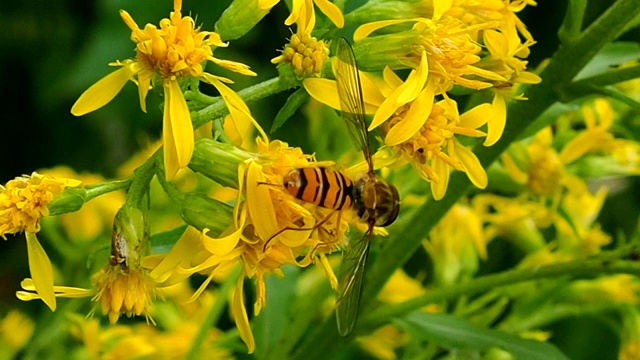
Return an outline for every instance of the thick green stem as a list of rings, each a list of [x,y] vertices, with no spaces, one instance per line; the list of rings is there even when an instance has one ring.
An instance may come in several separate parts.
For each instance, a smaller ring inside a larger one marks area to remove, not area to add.
[[[141,206],[143,200],[147,194],[149,189],[149,185],[156,172],[156,160],[159,156],[159,151],[156,151],[146,162],[135,170],[131,184],[127,193],[127,203],[139,207]]]
[[[541,74],[542,82],[529,88],[526,93],[529,100],[516,102],[509,108],[507,125],[500,141],[488,149],[480,144],[472,149],[486,169],[499,155],[529,127],[536,126],[535,119],[558,100],[556,89],[569,83],[604,45],[614,40],[624,31],[626,24],[635,18],[640,11],[636,0],[619,0],[572,42],[561,46]],[[462,172],[452,174],[446,197],[442,201],[425,203],[406,224],[401,230],[391,227],[390,232],[394,235],[382,250],[382,261],[373,262],[368,269],[362,294],[361,313],[367,313],[367,307],[376,296],[392,274],[408,260],[434,226],[469,188],[470,183]],[[348,341],[339,337],[333,317],[323,323],[315,333],[308,337],[306,342],[293,354],[293,358],[309,360],[319,358],[325,358],[331,355],[327,350],[338,349]]]

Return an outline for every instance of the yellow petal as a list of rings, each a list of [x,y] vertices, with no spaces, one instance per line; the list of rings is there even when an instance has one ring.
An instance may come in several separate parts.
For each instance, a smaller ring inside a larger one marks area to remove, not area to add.
[[[476,129],[483,125],[488,121],[492,114],[492,106],[486,102],[475,107],[460,115],[460,126],[465,128],[472,129]]]
[[[433,198],[437,201],[442,199],[446,193],[448,185],[449,179],[449,166],[440,157],[436,156],[432,161],[432,166],[434,171],[438,178],[438,181],[431,181],[430,185]]]
[[[385,144],[389,146],[397,145],[408,140],[416,134],[424,124],[432,110],[434,99],[434,86],[427,86],[412,103],[409,109],[401,121],[390,129],[385,138]]]
[[[110,102],[122,88],[128,80],[130,80],[140,69],[137,63],[132,62],[113,72],[104,77],[86,90],[78,99],[72,107],[71,113],[76,116],[81,116],[98,109]]]
[[[602,129],[597,129],[593,130],[586,130],[582,132],[565,145],[560,154],[560,159],[563,164],[569,164],[600,145],[611,137],[611,134],[605,131],[598,131]]]
[[[368,130],[371,131],[389,119],[394,112],[401,106],[415,99],[423,88],[427,78],[428,71],[425,52],[423,52],[421,61],[418,70],[412,70],[405,82],[394,90],[380,106],[376,112]]]
[[[428,65],[426,57],[426,51],[423,51],[421,55],[421,60],[417,69],[417,71],[410,73],[404,85],[406,87],[402,94],[398,97],[398,102],[404,104],[415,99],[419,93],[425,86],[428,74]]]
[[[388,20],[368,23],[360,26],[354,33],[353,38],[355,42],[357,42],[362,39],[368,36],[373,32],[381,28],[401,23],[405,22],[414,21],[410,19],[404,19],[402,20]]]
[[[492,108],[491,117],[489,118],[487,136],[483,144],[485,146],[490,146],[496,143],[500,138],[504,130],[506,122],[506,105],[504,97],[497,92],[496,91],[492,104]]]
[[[487,188],[488,180],[487,175],[484,169],[475,154],[471,150],[464,146],[456,142],[455,147],[455,154],[456,158],[462,165],[470,181],[477,187],[481,189]]]
[[[54,284],[52,266],[48,257],[38,240],[35,234],[30,232],[25,232],[27,245],[29,269],[32,277],[36,292],[47,306],[54,312],[56,308],[56,302],[54,290]]]
[[[291,12],[289,16],[285,21],[285,25],[289,26],[296,22],[299,19],[301,11],[303,11],[302,7],[303,8],[305,0],[293,0],[292,3],[291,8]]]
[[[270,9],[278,3],[281,1],[279,0],[258,0],[258,8],[261,9],[265,10]]]
[[[444,13],[448,11],[451,7],[454,1],[450,0],[437,0],[439,1],[434,1],[433,6],[434,7],[433,14],[433,19],[436,20],[440,19]]]
[[[181,262],[189,262],[194,253],[194,249],[196,249],[200,246],[201,234],[198,230],[192,227],[188,226],[178,241],[174,245],[170,251],[158,265],[150,272],[150,276],[158,282],[163,282],[178,266]]]
[[[224,237],[218,238],[212,238],[203,234],[202,239],[203,244],[206,249],[213,254],[223,256],[228,254],[235,248],[239,241],[241,237],[244,225],[243,223],[237,230],[228,235]]]
[[[305,78],[303,81],[303,85],[306,91],[315,99],[320,102],[337,110],[341,110],[340,99],[337,91],[336,82],[333,80],[318,78]]]
[[[338,7],[334,4],[326,0],[313,0],[318,7],[322,13],[323,13],[339,28],[344,28],[344,18],[342,13]]]
[[[204,80],[216,87],[223,99],[228,109],[235,128],[239,132],[235,134],[241,142],[238,146],[242,145],[246,148],[252,139],[250,137],[252,126],[256,128],[265,142],[268,142],[268,137],[264,131],[252,116],[249,109],[240,96],[224,84],[216,77],[207,73],[203,73],[202,76]]]
[[[255,348],[255,341],[250,326],[244,302],[243,291],[244,273],[239,279],[232,296],[231,312],[241,337],[248,348],[248,353],[250,354],[254,352]]]
[[[508,45],[506,37],[501,33],[495,30],[487,29],[483,33],[484,44],[492,55],[500,57],[508,57]]]
[[[163,85],[165,98],[163,121],[164,166],[167,180],[172,180],[180,169],[185,168],[188,164],[192,155],[194,146],[194,140],[193,127],[189,111],[183,94],[176,79],[172,78],[164,81]]]
[[[140,104],[142,111],[146,113],[146,103],[145,99],[151,86],[151,75],[152,75],[150,71],[140,71],[138,75],[138,88],[139,98]]]
[[[249,216],[253,221],[258,237],[265,240],[270,238],[274,234],[280,230],[277,225],[276,214],[270,194],[269,186],[260,186],[259,183],[266,181],[262,172],[262,167],[254,162],[251,162],[247,171],[246,185],[247,185],[246,201],[249,211]]]

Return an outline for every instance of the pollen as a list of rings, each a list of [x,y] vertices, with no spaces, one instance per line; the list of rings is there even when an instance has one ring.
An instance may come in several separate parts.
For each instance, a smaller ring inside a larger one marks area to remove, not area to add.
[[[281,55],[271,60],[274,63],[290,63],[293,68],[295,73],[300,76],[316,76],[320,75],[329,54],[329,49],[324,41],[319,41],[314,37],[306,33],[294,34],[291,38],[290,43],[286,45]]]

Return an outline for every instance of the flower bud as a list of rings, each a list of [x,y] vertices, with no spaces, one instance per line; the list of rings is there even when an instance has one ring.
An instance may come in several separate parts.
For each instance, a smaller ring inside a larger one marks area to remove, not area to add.
[[[269,13],[270,9],[261,9],[258,5],[258,0],[234,0],[228,8],[223,13],[215,25],[215,30],[223,40],[232,40],[240,38],[252,29],[265,15]]]
[[[62,194],[58,195],[49,206],[49,215],[57,215],[74,212],[80,210],[85,203],[86,191],[84,188],[78,187],[67,187]]]
[[[118,212],[115,216],[112,237],[110,264],[113,266],[121,265],[124,269],[134,269],[138,267],[141,259],[145,254],[144,248],[149,245],[149,226],[144,213],[142,210],[126,203]]]
[[[232,212],[233,214],[233,208],[223,203],[208,197],[202,194],[191,193],[184,196],[181,208],[181,216],[185,222],[199,230],[209,229],[211,235],[216,236],[221,233],[233,223]]]
[[[238,189],[237,169],[240,163],[248,159],[251,155],[232,145],[220,143],[210,139],[201,139],[196,144],[189,166],[190,169],[203,175],[213,180],[221,185]]]

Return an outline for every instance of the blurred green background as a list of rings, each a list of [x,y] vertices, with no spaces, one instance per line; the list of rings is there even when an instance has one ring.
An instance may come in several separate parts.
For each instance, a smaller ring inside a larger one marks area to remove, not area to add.
[[[66,164],[78,172],[93,172],[109,177],[115,176],[117,168],[141,147],[160,136],[161,126],[161,98],[154,91],[147,98],[148,113],[143,113],[138,106],[136,85],[127,84],[122,92],[109,104],[96,112],[77,118],[70,114],[71,105],[85,89],[112,70],[108,62],[134,57],[134,44],[129,40],[130,32],[117,13],[121,9],[127,10],[142,28],[147,23],[158,24],[159,19],[166,17],[173,7],[172,1],[145,0],[127,1],[52,1],[20,1],[4,2],[0,14],[0,104],[3,111],[0,127],[1,141],[0,182],[43,168]],[[278,4],[261,23],[243,38],[231,42],[229,48],[215,49],[214,56],[246,63],[259,75],[255,78],[222,72],[218,69],[209,69],[214,73],[228,76],[236,82],[232,87],[235,91],[277,76],[277,71],[269,60],[278,55],[293,30],[283,24],[289,12],[283,4]],[[581,319],[557,324],[553,341],[572,351],[570,358],[613,359],[618,340],[599,319]],[[49,311],[41,302],[22,303],[14,296],[21,280],[29,276],[25,244],[20,235],[1,244],[0,259],[0,315],[6,314],[6,309],[16,307],[35,316]],[[568,1],[543,1],[519,14],[537,41],[529,58],[532,70],[558,47],[557,32]],[[628,235],[635,229],[636,219],[629,219],[628,213],[636,214],[640,197],[637,180],[635,185],[609,199],[601,220],[606,231],[615,235],[615,228],[623,228]],[[231,0],[202,1],[184,0],[182,14],[191,14],[204,30],[213,30],[215,22]],[[271,137],[281,139],[312,153],[306,122],[297,116]],[[283,93],[249,105],[260,124],[268,130],[275,115],[290,93]],[[590,1],[585,21],[590,22],[611,4],[611,0]],[[624,38],[638,41],[640,33],[635,31]],[[43,242],[45,248],[56,263],[55,253]],[[211,92],[213,88],[205,85],[202,92]]]

